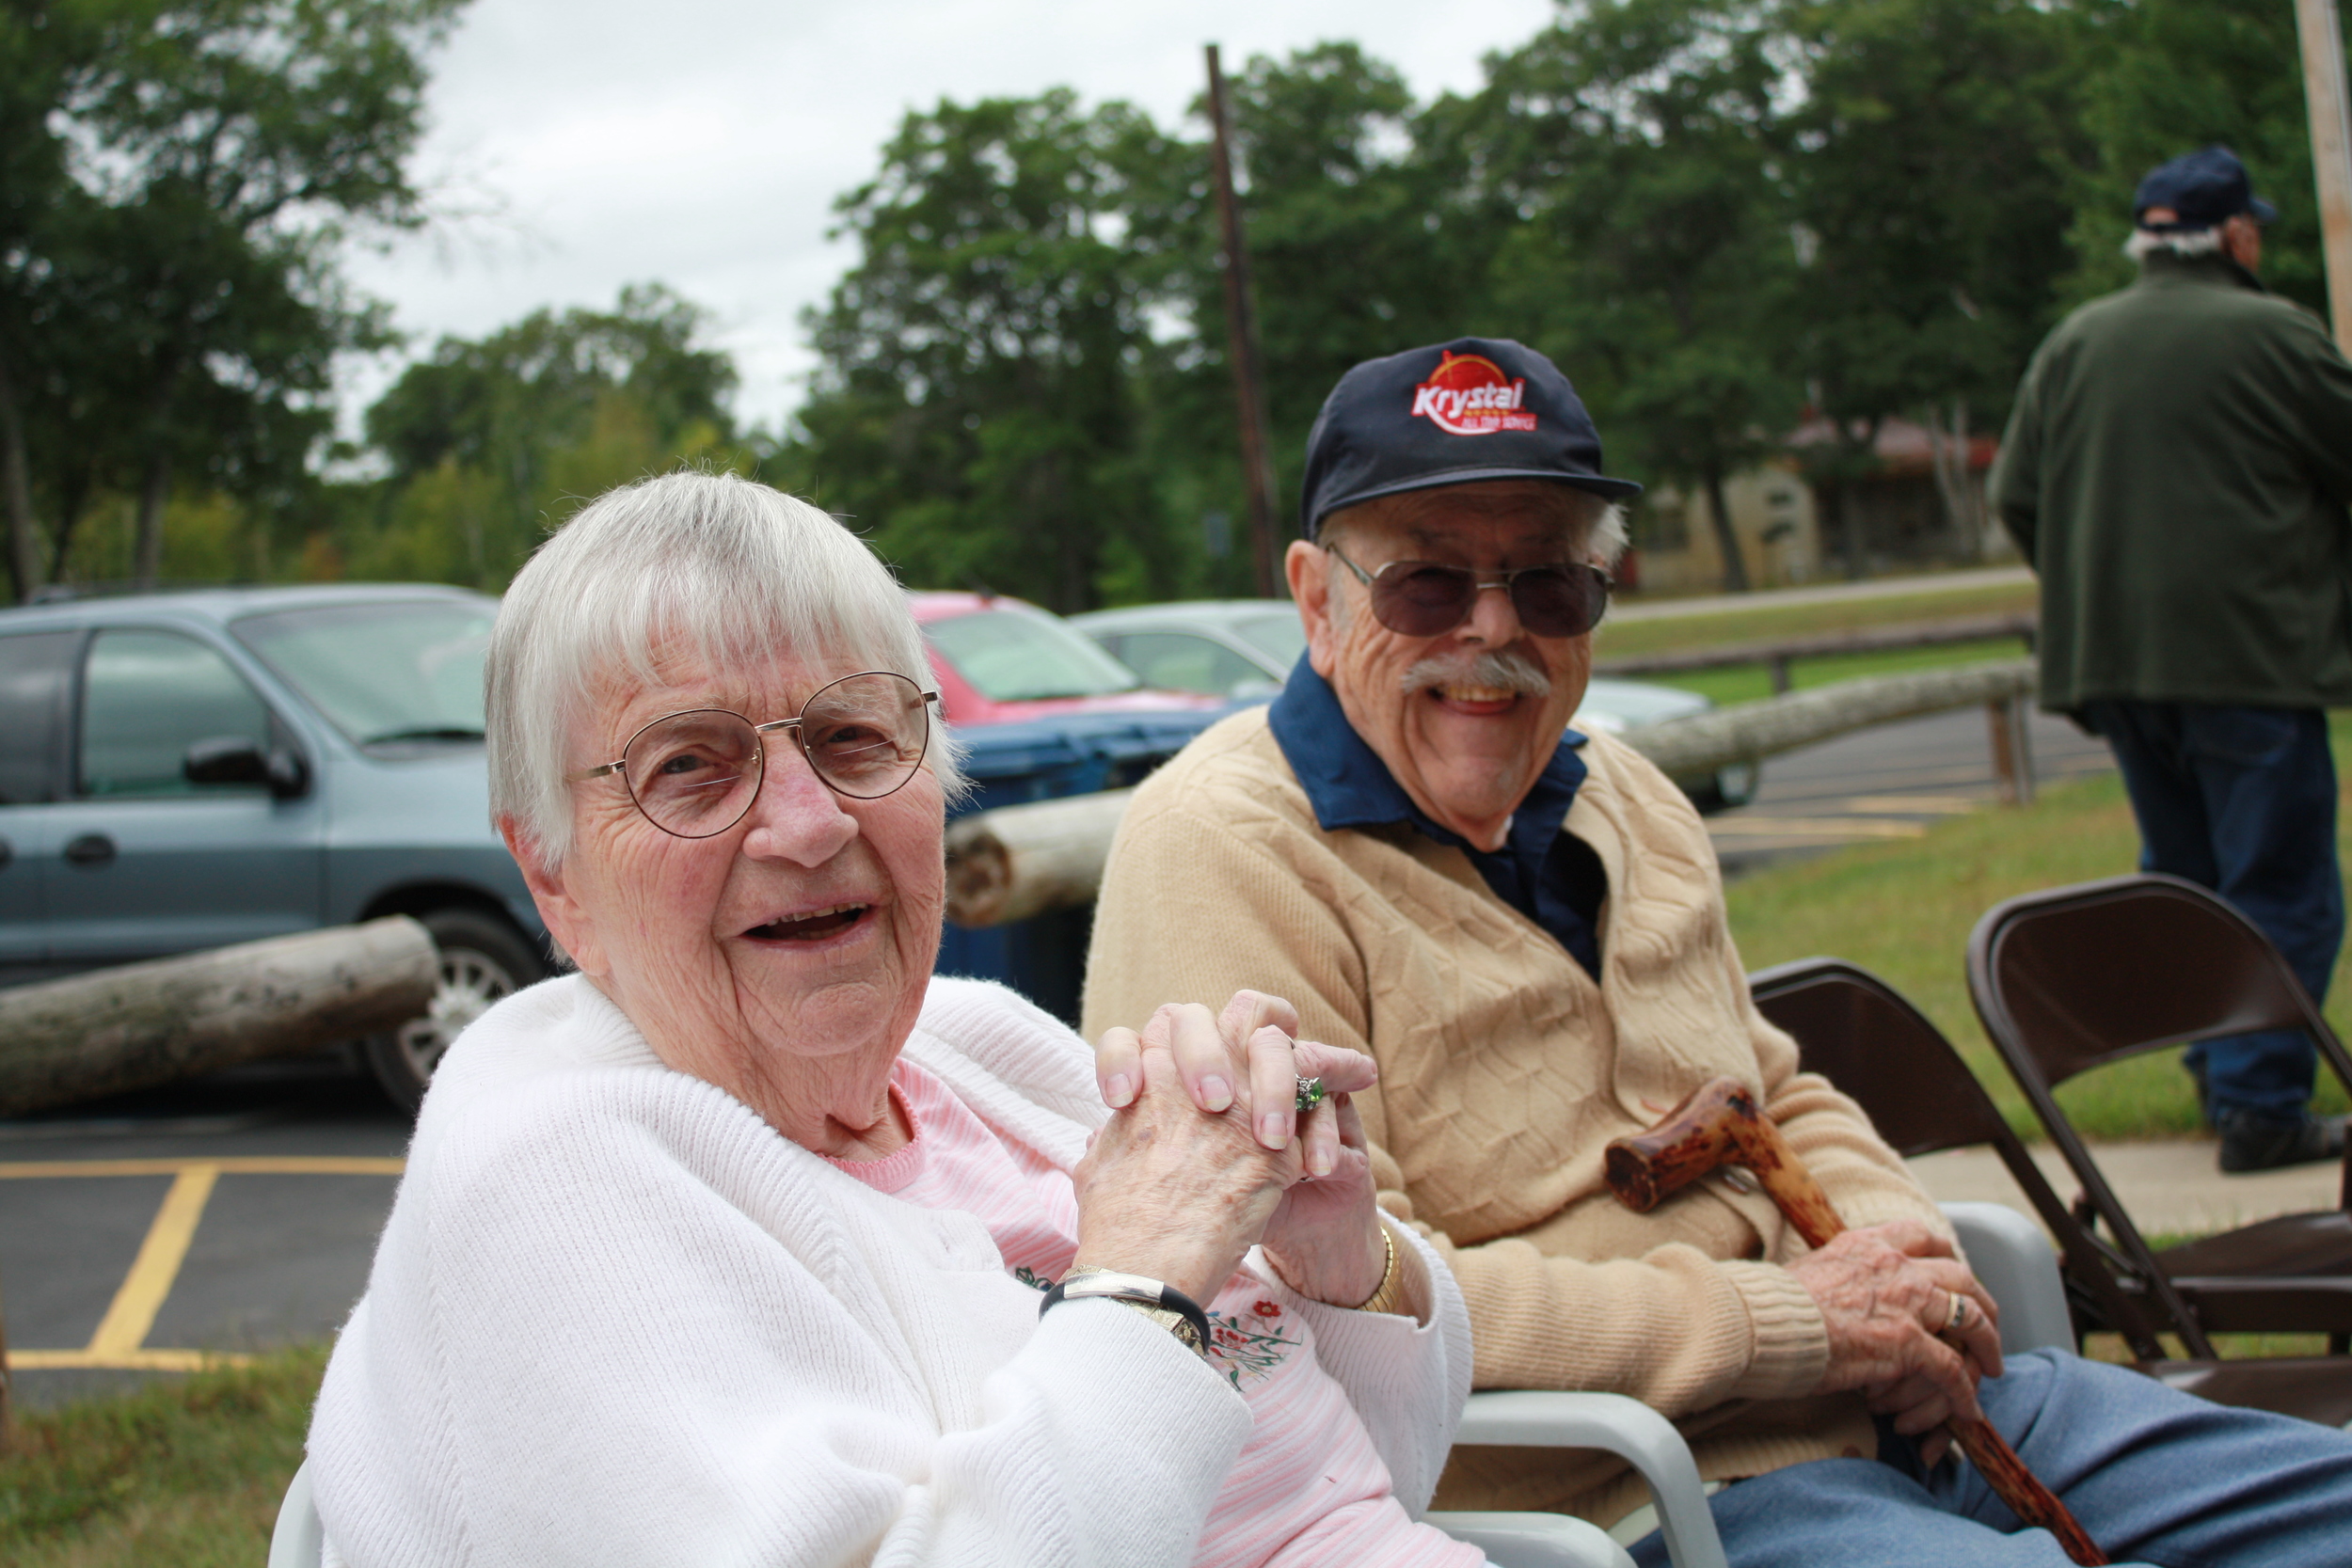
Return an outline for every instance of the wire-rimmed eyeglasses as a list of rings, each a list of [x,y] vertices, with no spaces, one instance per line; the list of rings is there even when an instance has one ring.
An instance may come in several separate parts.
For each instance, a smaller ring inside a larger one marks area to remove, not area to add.
[[[1485,579],[1467,567],[1413,560],[1392,561],[1369,573],[1329,544],[1323,546],[1346,566],[1369,591],[1372,612],[1383,626],[1407,637],[1436,637],[1451,631],[1470,618],[1479,594],[1489,585],[1506,590],[1520,624],[1535,636],[1557,638],[1580,636],[1594,629],[1605,613],[1613,583],[1607,572],[1583,562],[1519,567]]]
[[[791,730],[819,781],[846,799],[873,800],[890,795],[912,779],[927,752],[935,691],[924,691],[914,680],[891,672],[863,672],[834,680],[812,694],[794,717],[756,724],[732,710],[701,707],[655,719],[633,734],[617,760],[565,776],[571,784],[617,773],[640,812],[660,830],[684,839],[705,838],[725,832],[744,817],[763,783],[766,753],[763,736]]]

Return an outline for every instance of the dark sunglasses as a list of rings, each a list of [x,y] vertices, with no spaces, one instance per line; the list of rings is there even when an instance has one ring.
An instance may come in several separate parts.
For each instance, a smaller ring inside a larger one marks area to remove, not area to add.
[[[1481,578],[1469,568],[1422,561],[1394,561],[1368,573],[1331,545],[1323,546],[1369,589],[1372,612],[1384,627],[1407,637],[1434,637],[1452,631],[1470,617],[1480,593],[1490,585],[1506,590],[1520,624],[1533,635],[1550,638],[1577,637],[1593,630],[1605,613],[1613,580],[1600,568],[1580,563],[1532,566],[1505,571],[1492,578]]]

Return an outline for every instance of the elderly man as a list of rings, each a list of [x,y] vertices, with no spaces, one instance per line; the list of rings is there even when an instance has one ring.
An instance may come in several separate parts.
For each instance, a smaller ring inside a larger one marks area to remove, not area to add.
[[[2352,1439],[2287,1419],[2205,1405],[2119,1370],[2043,1354],[2002,1363],[1985,1298],[1932,1206],[1851,1102],[1797,1067],[1794,1046],[1750,1005],[1706,830],[1678,790],[1628,747],[1571,731],[1621,531],[1612,502],[1638,487],[1605,476],[1593,422],[1555,366],[1516,342],[1470,339],[1359,364],[1334,388],[1310,438],[1302,540],[1286,561],[1311,648],[1275,705],[1224,720],[1141,787],[1111,854],[1089,961],[1087,1031],[1096,1035],[1170,996],[1223,996],[1246,985],[1290,999],[1306,1035],[1371,1053],[1382,1071],[1377,1091],[1358,1096],[1388,1208],[1421,1227],[1458,1276],[1473,1322],[1477,1386],[1618,1389],[1677,1419],[1709,1479],[1735,1481],[1713,1503],[1736,1562],[2059,1563],[2055,1542],[2018,1524],[1931,1432],[1947,1416],[1984,1411],[2120,1560],[2337,1563],[2352,1523]],[[1809,1253],[1760,1194],[1710,1181],[1640,1217],[1618,1207],[1600,1182],[1601,1149],[1722,1072],[1746,1079],[1856,1229]],[[1447,1507],[1554,1507],[1610,1523],[1641,1501],[1639,1481],[1605,1455],[1486,1451],[1448,1470]],[[1654,1531],[1635,1556],[1664,1561]]]
[[[2041,704],[2076,716],[2115,752],[2142,835],[2144,868],[2181,876],[2221,894],[2265,932],[2315,1000],[2325,998],[2345,931],[2345,909],[2337,856],[2337,785],[2324,707],[2352,704],[2352,371],[2315,316],[2265,292],[2255,277],[2272,208],[2253,196],[2246,168],[2226,148],[2209,147],[2151,170],[2136,191],[2129,253],[2140,261],[2139,280],[2071,314],[2040,348],[2024,376],[1991,488],[2004,522],[2042,579]],[[2300,1031],[2274,1031],[2201,1043],[2185,1057],[2219,1139],[2219,1168],[2235,1173],[2338,1158],[2345,1146],[2344,1121],[2310,1115],[2316,1049]]]

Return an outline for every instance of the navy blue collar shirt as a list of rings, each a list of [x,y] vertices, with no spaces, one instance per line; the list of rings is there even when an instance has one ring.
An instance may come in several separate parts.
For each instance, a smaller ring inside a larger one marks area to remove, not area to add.
[[[1269,710],[1269,726],[1326,832],[1406,824],[1431,840],[1461,849],[1495,894],[1550,934],[1597,981],[1599,977],[1599,912],[1607,889],[1606,873],[1592,847],[1565,831],[1565,817],[1588,771],[1578,751],[1586,737],[1569,729],[1513,816],[1502,848],[1484,851],[1425,816],[1348,721],[1333,689],[1302,655]]]

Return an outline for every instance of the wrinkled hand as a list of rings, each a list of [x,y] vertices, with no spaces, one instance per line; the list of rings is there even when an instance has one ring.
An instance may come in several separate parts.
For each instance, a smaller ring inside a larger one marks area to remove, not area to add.
[[[1948,1434],[1937,1429],[1952,1418],[1979,1418],[1976,1382],[2002,1371],[1995,1304],[1943,1239],[1921,1222],[1907,1220],[1845,1232],[1788,1267],[1820,1307],[1827,1326],[1831,1354],[1822,1391],[1861,1389],[1873,1412],[1891,1416],[1896,1431],[1905,1435],[1931,1434],[1919,1445],[1923,1464],[1937,1464],[1948,1444]],[[1939,1337],[1948,1320],[1955,1292],[1969,1302],[1968,1319],[1955,1337],[1959,1348]]]
[[[1269,1149],[1251,1134],[1244,1111],[1204,1116],[1192,1102],[1176,1068],[1176,1045],[1196,1055],[1216,1038],[1216,1022],[1202,1007],[1166,1006],[1154,1014],[1140,1037],[1119,1030],[1135,1086],[1129,1103],[1098,1131],[1073,1174],[1079,1207],[1077,1252],[1073,1266],[1099,1266],[1160,1279],[1204,1304],[1212,1299],[1261,1235],[1284,1194],[1303,1174],[1296,1147]]]
[[[1290,1287],[1313,1299],[1353,1307],[1377,1290],[1387,1260],[1362,1125],[1349,1097],[1376,1081],[1375,1064],[1359,1053],[1296,1038],[1296,1010],[1279,998],[1244,990],[1234,994],[1207,1031],[1197,1026],[1207,1011],[1196,1006],[1163,1007],[1153,1022],[1172,1016],[1186,1022],[1169,1037],[1170,1053],[1186,1094],[1200,1114],[1243,1119],[1263,1149],[1296,1151],[1305,1178],[1285,1192],[1260,1238],[1270,1261]],[[1139,1057],[1152,1030],[1143,1037],[1114,1028],[1097,1047],[1097,1075],[1106,1103],[1118,1108],[1132,1102],[1145,1073]],[[1299,1077],[1322,1077],[1328,1098],[1302,1118],[1295,1111],[1295,1085]]]

